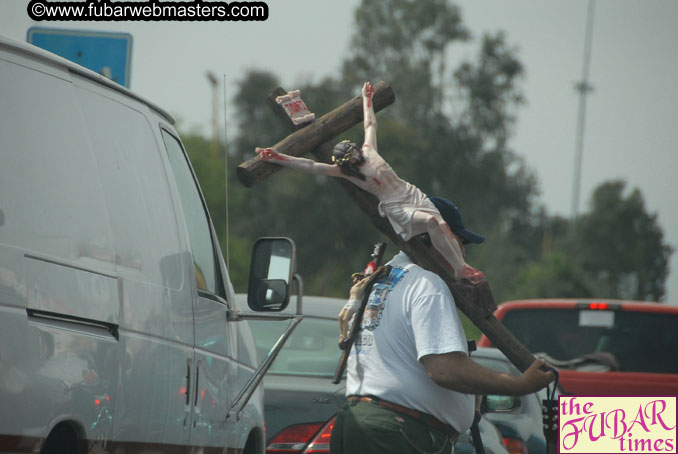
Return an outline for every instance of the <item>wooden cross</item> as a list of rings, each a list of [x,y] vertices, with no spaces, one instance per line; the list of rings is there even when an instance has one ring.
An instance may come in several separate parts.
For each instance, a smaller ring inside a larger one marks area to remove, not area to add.
[[[420,238],[415,237],[406,242],[394,232],[388,220],[378,214],[378,199],[373,195],[362,190],[350,182],[342,178],[333,178],[370,219],[372,223],[417,264],[439,275],[446,283],[454,296],[456,305],[507,357],[520,371],[525,371],[536,358],[493,315],[496,305],[488,282],[484,281],[477,285],[473,285],[466,281],[457,280],[452,269],[434,248]],[[286,94],[285,90],[278,88],[267,99],[267,103],[276,115],[294,132],[272,147],[282,153],[295,156],[301,156],[311,152],[319,162],[330,163],[334,144],[330,142],[338,135],[363,121],[362,100],[360,96],[355,98],[308,124],[295,126],[286,111],[275,99]],[[243,185],[250,187],[278,171],[282,166],[266,162],[257,156],[237,166],[237,175]],[[395,95],[390,85],[385,82],[380,82],[374,86],[375,92],[373,100],[375,112],[387,107],[395,101]]]

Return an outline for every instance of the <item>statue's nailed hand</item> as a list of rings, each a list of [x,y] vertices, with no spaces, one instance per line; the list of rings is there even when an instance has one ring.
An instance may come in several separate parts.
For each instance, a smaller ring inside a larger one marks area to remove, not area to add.
[[[282,161],[286,160],[283,155],[272,148],[260,148],[258,147],[254,149],[258,155],[264,160],[269,161],[275,160]]]
[[[371,82],[365,82],[362,89],[361,93],[364,98],[366,97],[367,98],[372,99],[372,98],[374,94],[374,87],[369,83]]]

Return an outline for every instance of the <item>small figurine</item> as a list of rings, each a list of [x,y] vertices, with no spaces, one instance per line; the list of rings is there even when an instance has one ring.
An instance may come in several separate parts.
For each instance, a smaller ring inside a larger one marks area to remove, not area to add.
[[[347,179],[360,188],[373,194],[379,199],[378,209],[381,216],[389,220],[395,232],[406,241],[419,234],[428,233],[433,246],[452,267],[457,278],[465,278],[475,284],[481,282],[486,275],[465,263],[463,246],[464,242],[482,242],[483,238],[465,229],[455,206],[445,199],[427,197],[424,193],[415,186],[399,178],[392,168],[377,152],[376,118],[372,101],[375,88],[367,81],[361,91],[363,104],[365,140],[361,150],[353,142],[343,141],[334,147],[332,159],[334,164],[319,163],[310,159],[295,157],[280,153],[272,148],[256,148],[256,152],[265,160],[309,173],[320,174]],[[463,232],[468,233],[467,238],[460,238],[452,232],[436,205],[452,211],[458,217]]]
[[[354,273],[352,276],[352,280],[353,284],[349,293],[349,298],[347,302],[340,312],[338,316],[340,335],[339,344],[341,345],[348,338],[349,332],[349,323],[354,314],[359,310],[364,294],[364,290],[370,280],[363,273]]]

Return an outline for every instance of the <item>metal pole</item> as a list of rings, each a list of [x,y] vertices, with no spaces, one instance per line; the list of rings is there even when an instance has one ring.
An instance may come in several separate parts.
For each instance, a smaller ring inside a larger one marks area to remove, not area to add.
[[[206,76],[209,82],[212,89],[212,123],[211,146],[212,158],[216,160],[218,153],[218,141],[217,137],[218,133],[218,123],[217,125],[218,117],[218,80],[214,74],[210,71],[206,71]]]
[[[223,98],[224,118],[224,157],[225,189],[225,229],[226,251],[226,261],[227,267],[230,271],[230,253],[229,220],[229,210],[228,169],[228,155],[229,147],[228,149],[227,120],[227,79],[225,73],[223,77],[224,94]]]
[[[586,100],[588,93],[592,91],[594,87],[588,82],[590,67],[591,51],[595,0],[589,0],[588,6],[587,21],[585,40],[585,51],[584,62],[581,81],[577,83],[575,88],[579,95],[579,102],[576,135],[575,160],[572,208],[572,215],[576,226],[576,221],[579,215],[579,209],[582,163],[583,152],[586,106]]]

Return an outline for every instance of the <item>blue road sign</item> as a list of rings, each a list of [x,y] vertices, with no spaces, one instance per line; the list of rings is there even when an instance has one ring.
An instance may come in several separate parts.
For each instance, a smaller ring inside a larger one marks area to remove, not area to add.
[[[130,88],[132,37],[129,33],[100,32],[45,28],[41,27],[30,27],[27,33],[27,41],[32,44],[70,60],[107,77],[120,84]]]

